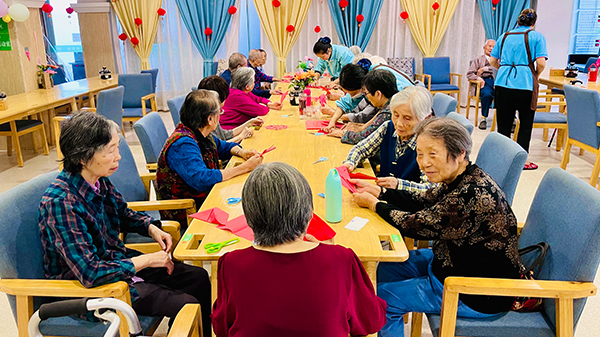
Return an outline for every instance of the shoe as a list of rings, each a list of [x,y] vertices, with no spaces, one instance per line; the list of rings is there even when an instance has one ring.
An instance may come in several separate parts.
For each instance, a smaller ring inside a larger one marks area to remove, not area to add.
[[[525,164],[524,169],[525,170],[533,170],[538,169],[538,165],[535,164],[530,162],[529,164]]]
[[[488,129],[487,128],[487,123],[485,119],[483,119],[479,124],[479,129],[484,130]]]

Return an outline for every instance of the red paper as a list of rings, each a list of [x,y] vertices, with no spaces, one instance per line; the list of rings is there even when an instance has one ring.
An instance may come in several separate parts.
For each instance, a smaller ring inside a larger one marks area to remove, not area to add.
[[[229,217],[228,213],[224,211],[217,207],[206,210],[190,215],[191,217],[204,221],[215,224],[225,225],[228,221],[228,217]]]
[[[286,125],[266,125],[265,128],[271,130],[283,130],[288,128],[288,126]]]
[[[217,228],[224,230],[229,230],[234,234],[250,241],[254,241],[254,237],[252,229],[248,225],[244,214],[229,221],[224,225],[217,226]]]
[[[306,125],[306,129],[309,130],[319,130],[329,125],[329,121],[323,120],[307,120],[305,121]],[[335,127],[340,127],[344,125],[345,124],[340,123],[336,123]]]
[[[288,94],[288,91],[285,91],[282,95],[281,97],[280,104],[284,104],[283,103],[285,99]]]
[[[371,176],[361,173],[355,173],[349,172],[349,177],[353,179],[360,179],[375,180],[378,178]]]
[[[355,185],[350,182],[349,180],[350,178],[349,173],[346,166],[341,166],[336,168],[340,177],[342,185],[348,189],[351,193],[357,193]]]
[[[262,157],[263,155],[276,149],[276,147],[274,146],[272,146],[268,148],[263,151],[260,155]]]
[[[313,216],[308,226],[307,230],[307,234],[313,235],[317,240],[322,241],[332,239],[337,233],[324,221],[317,215],[313,213]],[[306,239],[303,240],[307,241]]]

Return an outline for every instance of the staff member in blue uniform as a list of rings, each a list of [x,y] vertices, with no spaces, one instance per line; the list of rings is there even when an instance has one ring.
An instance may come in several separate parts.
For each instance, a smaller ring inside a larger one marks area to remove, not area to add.
[[[517,141],[528,153],[535,110],[537,105],[538,89],[538,79],[546,65],[547,54],[545,38],[542,34],[533,30],[537,19],[537,13],[532,9],[525,9],[520,14],[518,20],[518,27],[500,36],[491,54],[490,65],[498,69],[496,80],[496,90],[495,97],[498,128],[498,132],[510,138],[510,136],[515,114],[518,109],[520,124]],[[524,170],[533,170],[539,167],[527,160]]]
[[[342,68],[347,64],[352,63],[354,55],[350,49],[344,46],[331,44],[331,39],[328,37],[322,37],[314,44],[313,51],[319,59],[314,71],[317,72],[318,76],[317,80],[327,69],[330,74],[335,84],[339,84],[339,76]]]

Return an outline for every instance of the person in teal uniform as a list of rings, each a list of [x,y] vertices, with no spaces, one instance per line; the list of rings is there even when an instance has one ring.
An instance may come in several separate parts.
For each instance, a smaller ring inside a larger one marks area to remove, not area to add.
[[[518,27],[501,35],[497,41],[490,58],[490,65],[498,69],[495,81],[496,85],[495,99],[497,118],[498,132],[510,138],[513,122],[518,109],[519,117],[520,125],[517,139],[517,143],[529,153],[530,141],[538,94],[538,79],[545,67],[548,55],[544,36],[534,30],[538,14],[532,9],[525,9],[520,14],[517,22]],[[537,165],[527,160],[524,169],[529,170],[538,169]]]
[[[317,73],[317,81],[326,69],[332,77],[333,83],[328,85],[330,87],[339,83],[339,78],[341,70],[346,64],[351,64],[354,57],[353,52],[348,48],[344,46],[331,44],[331,39],[328,37],[322,37],[314,44],[313,51],[319,59],[314,71]]]

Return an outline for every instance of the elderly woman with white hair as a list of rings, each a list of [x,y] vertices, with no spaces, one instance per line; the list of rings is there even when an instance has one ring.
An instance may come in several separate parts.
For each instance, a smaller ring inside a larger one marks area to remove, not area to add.
[[[253,69],[249,67],[242,67],[235,70],[232,75],[231,87],[229,97],[227,98],[223,107],[223,113],[220,119],[221,127],[226,130],[233,129],[238,126],[253,118],[266,115],[270,109],[281,110],[282,104],[270,101],[269,99],[252,94],[255,82],[255,73]]]
[[[376,156],[380,151],[381,155],[380,173],[376,183],[382,187],[422,191],[429,189],[432,185],[427,181],[427,177],[420,172],[416,159],[416,138],[413,133],[415,125],[429,116],[432,110],[432,97],[428,90],[422,87],[411,86],[405,88],[393,96],[390,101],[390,109],[392,113],[391,120],[384,123],[374,132],[351,149],[344,164],[350,171],[354,170],[363,160]]]

